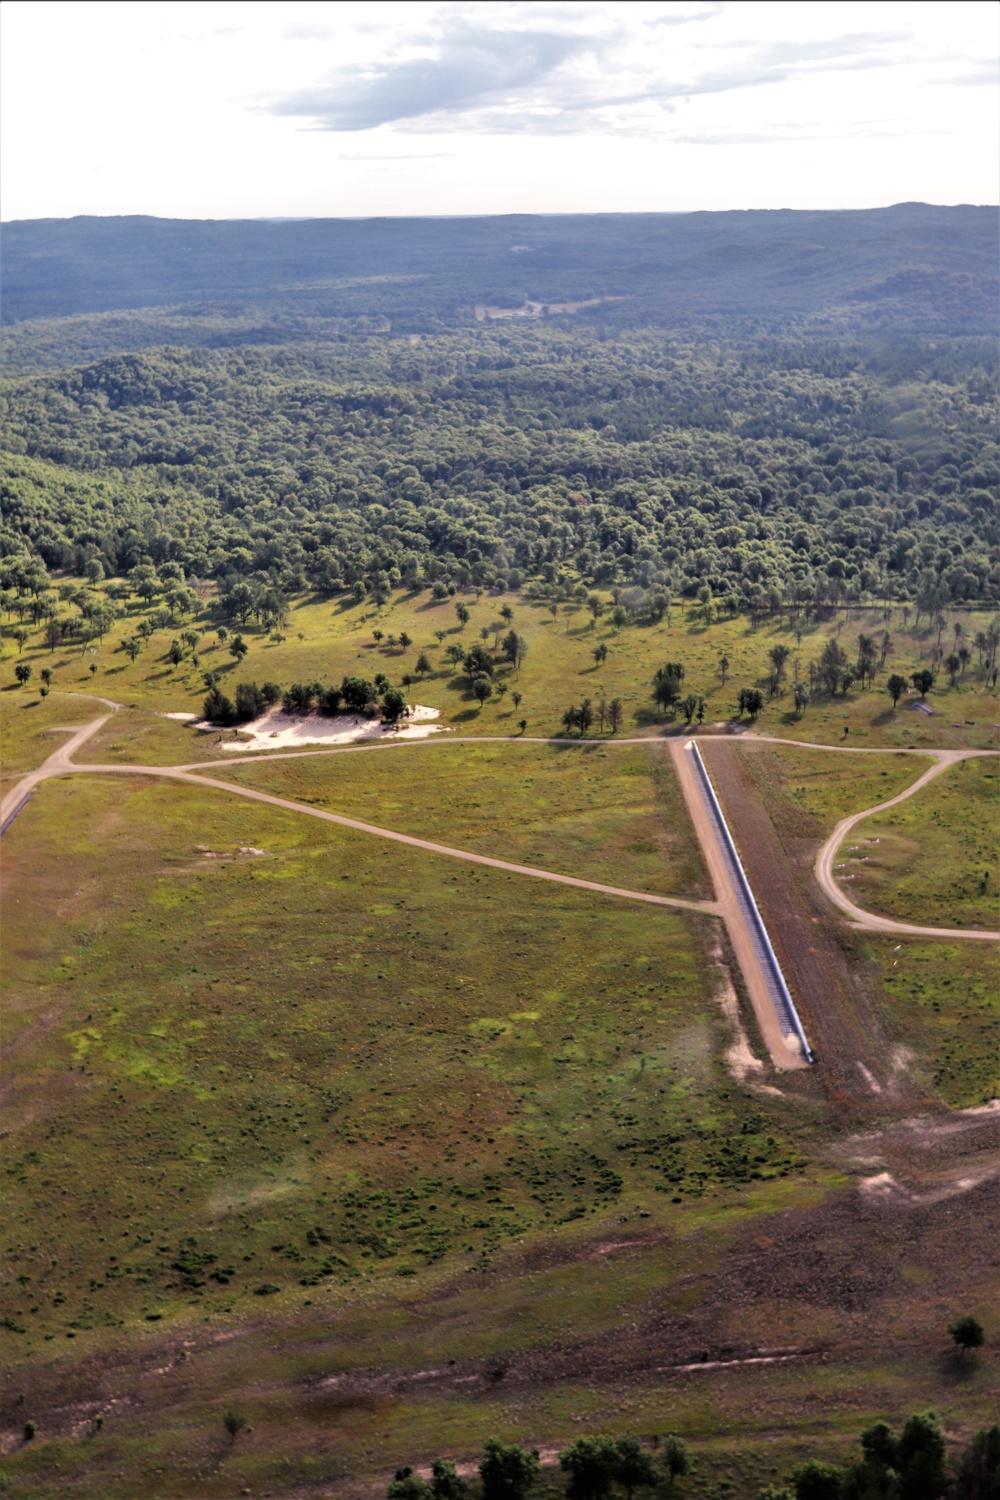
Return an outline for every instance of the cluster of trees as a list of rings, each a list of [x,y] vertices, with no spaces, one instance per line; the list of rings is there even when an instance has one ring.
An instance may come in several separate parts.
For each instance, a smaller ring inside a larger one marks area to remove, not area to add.
[[[409,711],[402,689],[393,686],[384,674],[377,674],[373,681],[355,676],[346,676],[339,687],[325,685],[321,682],[293,683],[284,692],[279,684],[266,682],[259,686],[254,682],[239,682],[232,700],[219,688],[216,673],[206,673],[206,685],[209,690],[203,705],[203,717],[209,722],[223,727],[253,720],[280,700],[285,713],[304,715],[314,710],[331,717],[345,711],[371,716],[378,709],[384,722],[395,724]]]
[[[394,586],[518,588],[529,579],[551,584],[566,569],[589,586],[633,591],[653,617],[679,592],[709,619],[721,607],[759,612],[790,601],[813,609],[884,596],[919,600],[925,609],[996,596],[999,586],[992,390],[978,353],[943,382],[916,377],[919,423],[895,425],[884,414],[895,399],[881,374],[849,365],[822,369],[813,347],[788,341],[778,361],[752,337],[727,345],[632,328],[608,339],[585,327],[492,328],[439,336],[412,349],[375,340],[213,352],[170,350],[116,356],[68,373],[9,382],[3,411],[10,452],[4,468],[1,552],[79,572],[89,566],[113,575],[176,563],[188,577],[215,580],[227,619],[280,627],[290,596],[304,589],[378,597]]]
[[[617,1485],[630,1500],[637,1490],[662,1485],[672,1488],[675,1480],[691,1471],[689,1448],[675,1436],[655,1440],[657,1453],[650,1452],[637,1438],[629,1435],[616,1438],[582,1436],[559,1454],[559,1466],[568,1477],[566,1493],[570,1500],[605,1500]],[[482,1500],[526,1500],[539,1477],[539,1451],[491,1438],[484,1445],[484,1455],[478,1466],[479,1483],[477,1491]],[[438,1459],[432,1464],[430,1482],[423,1479],[409,1467],[399,1469],[387,1490],[387,1500],[465,1500],[471,1490],[449,1461]]]
[[[582,739],[596,721],[599,732],[603,734],[606,724],[610,729],[612,734],[617,734],[624,720],[624,708],[621,700],[617,697],[608,702],[602,697],[595,707],[590,698],[584,698],[579,706],[572,705],[563,713],[562,722],[564,727],[570,734],[575,730]]]
[[[995,1500],[1000,1491],[1000,1426],[978,1432],[948,1470],[944,1434],[934,1414],[918,1414],[908,1418],[897,1436],[886,1422],[875,1423],[860,1434],[861,1457],[843,1466],[813,1459],[795,1468],[787,1485],[772,1485],[761,1490],[759,1500],[943,1500]],[[676,1437],[655,1438],[651,1448],[629,1435],[617,1438],[581,1436],[559,1454],[559,1466],[567,1477],[566,1500],[604,1500],[621,1493],[629,1500],[640,1490],[672,1493],[676,1480],[690,1473],[693,1461],[685,1443]],[[478,1467],[479,1483],[474,1488],[459,1476],[452,1462],[438,1458],[432,1466],[429,1482],[407,1467],[399,1469],[387,1490],[387,1500],[465,1500],[474,1493],[483,1500],[526,1500],[539,1476],[539,1452],[490,1438]]]

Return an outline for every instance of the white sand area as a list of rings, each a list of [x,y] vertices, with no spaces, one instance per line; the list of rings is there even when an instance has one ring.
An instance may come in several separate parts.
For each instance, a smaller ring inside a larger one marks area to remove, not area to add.
[[[432,722],[439,717],[439,709],[411,704],[409,713],[396,730],[378,720],[355,714],[323,715],[316,713],[305,715],[287,714],[279,708],[269,710],[259,718],[239,727],[238,738],[223,730],[222,748],[237,753],[267,749],[290,749],[312,744],[336,745],[390,738],[422,739],[437,733],[450,731]],[[195,726],[202,732],[220,732],[217,726],[201,722]]]

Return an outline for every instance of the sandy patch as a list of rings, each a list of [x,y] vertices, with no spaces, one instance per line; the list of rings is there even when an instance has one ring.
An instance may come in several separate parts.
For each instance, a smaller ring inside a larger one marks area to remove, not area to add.
[[[199,715],[192,712],[175,711],[173,712],[165,712],[159,715],[171,720],[187,723],[193,723],[199,720]]]
[[[271,709],[259,718],[240,727],[238,739],[223,739],[222,746],[226,751],[240,753],[270,749],[293,749],[312,744],[334,746],[384,739],[421,739],[446,730],[433,722],[440,714],[439,709],[413,704],[407,717],[396,730],[374,718],[353,714],[326,716],[317,714],[301,715],[288,714],[279,709]],[[203,732],[218,732],[218,727],[202,722],[196,726]]]

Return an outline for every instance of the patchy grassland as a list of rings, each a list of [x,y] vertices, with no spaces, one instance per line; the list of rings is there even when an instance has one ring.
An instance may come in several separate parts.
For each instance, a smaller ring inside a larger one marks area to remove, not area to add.
[[[884,756],[843,755],[788,746],[771,745],[742,749],[783,840],[809,839],[822,840],[842,818],[897,795],[928,769],[930,762],[910,755]]]
[[[936,1094],[951,1108],[978,1106],[1000,1096],[1000,957],[995,944],[956,941],[952,944],[903,941],[866,935],[865,944],[880,968],[882,1003],[896,1036],[911,1055],[910,1065]]]
[[[510,744],[452,745],[444,742],[258,763],[228,768],[226,779],[417,836],[451,844],[475,852],[632,889],[710,899],[709,888],[671,764],[664,750],[627,745],[541,746],[516,741]]]
[[[344,675],[384,673],[394,681],[415,671],[418,654],[426,651],[433,669],[410,687],[410,699],[440,709],[442,723],[472,734],[511,734],[526,717],[530,734],[561,734],[564,708],[586,697],[623,700],[626,733],[654,733],[679,721],[658,719],[650,697],[653,672],[669,659],[685,664],[685,688],[705,695],[707,723],[730,719],[741,686],[767,689],[769,648],[780,642],[791,650],[781,691],[768,700],[757,726],[764,732],[819,743],[997,748],[997,692],[986,690],[975,662],[951,689],[943,669],[927,701],[935,716],[927,718],[905,697],[894,712],[883,685],[890,672],[908,674],[930,662],[938,631],[904,629],[898,608],[888,626],[894,639],[876,688],[816,697],[800,718],[792,707],[791,688],[797,676],[803,680],[831,634],[852,658],[860,631],[880,638],[885,623],[882,610],[853,611],[853,617],[791,627],[787,620],[770,620],[753,629],[745,617],[724,618],[705,626],[675,606],[668,621],[615,628],[605,614],[594,623],[585,609],[559,604],[554,618],[547,603],[518,596],[463,598],[471,619],[464,627],[457,622],[453,600],[437,602],[424,593],[396,593],[384,607],[304,596],[294,601],[280,642],[252,626],[241,630],[251,650],[239,666],[218,637],[207,606],[198,618],[199,644],[176,668],[166,656],[172,638],[191,626],[189,620],[154,632],[133,664],[119,646],[152,611],[135,600],[105,639],[81,650],[45,647],[42,626],[33,631],[22,657],[36,668],[51,667],[56,687],[98,691],[131,707],[162,711],[199,711],[205,694],[203,672],[219,671],[224,692],[242,680],[339,682]],[[501,666],[498,675],[512,691],[478,708],[462,672],[453,670],[444,653],[453,642],[471,649],[485,628],[491,647],[505,602],[513,608],[513,626],[528,644],[521,670]],[[962,611],[953,616],[970,640],[990,622],[987,613]],[[4,675],[12,676],[16,649],[5,625]],[[185,759],[190,737],[176,729],[177,759]],[[405,651],[386,642],[406,632],[413,642]],[[592,651],[606,645],[607,661],[598,666]],[[950,620],[941,640],[946,651],[952,634]],[[518,709],[511,700],[513,689],[523,694]],[[724,685],[719,662],[729,659]]]
[[[882,914],[929,925],[996,928],[1000,923],[1000,762],[991,758],[958,762],[908,800],[855,826],[837,857],[846,868],[839,872],[863,906]]]
[[[65,737],[53,732],[56,728],[84,724],[106,710],[94,698],[74,697],[56,692],[43,699],[36,693],[0,691],[0,774],[9,777],[34,769],[49,757]]]
[[[178,786],[74,780],[44,787],[11,830],[7,854],[7,1010],[16,1059],[7,1156],[8,1232],[23,1285],[10,1310],[36,1354],[47,1336],[93,1342],[146,1320],[253,1310],[264,1295],[283,1301],[446,1267],[483,1266],[501,1246],[559,1233],[587,1218],[644,1212],[663,1222],[716,1194],[801,1172],[802,1154],[718,1064],[721,1021],[709,994],[714,978],[696,922],[415,853],[283,813]]]

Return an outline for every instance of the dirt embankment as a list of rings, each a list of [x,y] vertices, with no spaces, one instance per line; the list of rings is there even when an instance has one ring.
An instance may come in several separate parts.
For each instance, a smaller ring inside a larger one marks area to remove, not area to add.
[[[844,931],[841,919],[828,906],[814,880],[811,868],[818,841],[801,835],[804,829],[787,833],[784,841],[762,798],[752,774],[753,748],[706,740],[702,750],[768,930],[820,1066],[820,1074],[832,1103],[849,1113],[870,1114],[914,1108],[923,1098],[907,1077],[904,1055],[892,1046],[879,1009],[873,976],[868,975],[863,961],[849,951],[860,939]]]

